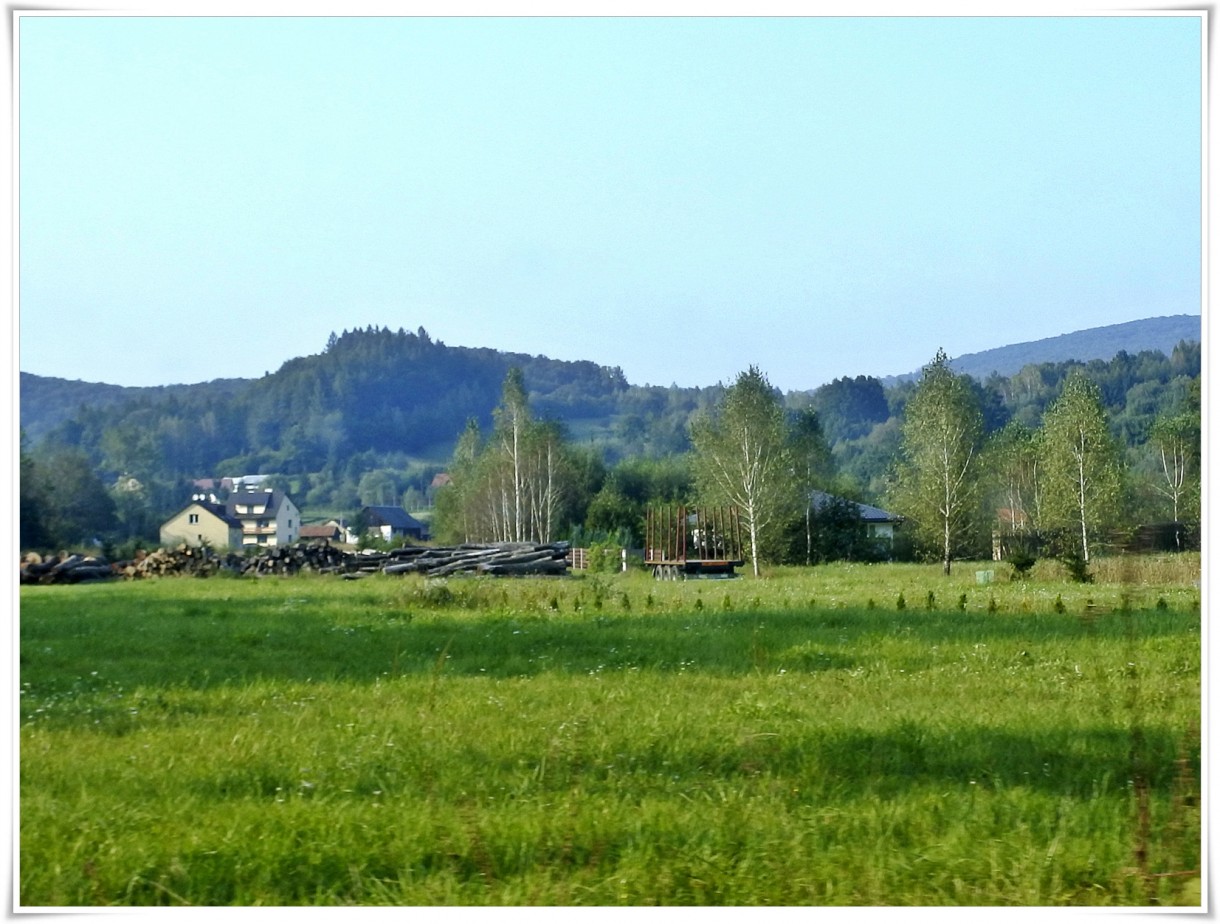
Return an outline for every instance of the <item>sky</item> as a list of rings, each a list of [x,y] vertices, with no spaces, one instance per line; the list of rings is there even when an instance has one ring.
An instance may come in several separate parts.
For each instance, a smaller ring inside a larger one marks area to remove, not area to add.
[[[757,365],[782,390],[811,389],[839,377],[915,372],[943,348],[951,357],[1127,320],[1202,312],[1202,20],[1197,14],[967,17],[902,16],[406,17],[29,14],[17,18],[17,100],[19,369],[42,375],[131,386],[259,377],[294,357],[322,353],[330,333],[370,326],[427,330],[435,341],[619,366],[631,384],[706,386]]]

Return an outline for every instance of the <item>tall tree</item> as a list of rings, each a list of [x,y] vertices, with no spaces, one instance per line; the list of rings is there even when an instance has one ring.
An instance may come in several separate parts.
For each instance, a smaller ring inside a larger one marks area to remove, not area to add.
[[[1156,453],[1162,478],[1154,484],[1155,490],[1170,501],[1173,521],[1178,522],[1182,520],[1184,501],[1197,487],[1197,461],[1199,457],[1200,437],[1200,423],[1198,415],[1187,412],[1159,416],[1150,432],[1149,446]]]
[[[458,439],[448,473],[449,479],[448,483],[437,489],[432,523],[434,535],[443,542],[470,542],[474,533],[472,519],[474,505],[469,501],[474,489],[476,461],[481,447],[481,434],[477,419],[470,418]]]
[[[1019,421],[1012,421],[992,436],[985,450],[984,467],[989,474],[998,512],[998,518],[1000,529],[1013,535],[1035,530],[1040,521],[1041,507],[1039,448],[1040,435]]]
[[[719,405],[710,412],[697,415],[690,425],[697,490],[700,497],[712,503],[728,503],[737,507],[748,534],[754,575],[759,576],[759,557],[769,530],[790,507],[795,487],[785,415],[780,396],[757,367],[751,366],[724,393]]]
[[[23,430],[20,436],[19,479],[19,541],[21,549],[33,549],[44,548],[52,544],[53,539],[46,523],[48,503],[45,486],[33,458],[27,454],[25,447],[25,435]]]
[[[512,522],[503,538],[521,542],[525,539],[526,521],[523,512],[526,503],[525,466],[525,443],[532,420],[522,371],[518,366],[509,370],[504,383],[501,402],[493,414],[496,422],[494,436],[511,471],[511,486],[504,498],[503,511],[506,522]]]
[[[1099,387],[1078,370],[1067,377],[1061,394],[1044,415],[1042,444],[1046,509],[1052,524],[1075,530],[1079,537],[1079,550],[1085,565],[1090,561],[1090,535],[1113,519],[1122,488],[1121,457],[1111,434]]]
[[[790,441],[794,474],[799,491],[804,501],[805,549],[805,563],[810,566],[814,560],[814,490],[826,487],[833,472],[832,454],[823,429],[819,413],[810,406],[796,412],[790,420]]]
[[[966,377],[952,372],[945,350],[939,349],[933,361],[923,369],[920,380],[905,405],[900,458],[895,470],[894,507],[915,521],[917,534],[939,549],[945,575],[950,575],[952,558],[975,525],[978,458],[984,423],[976,391]]]
[[[490,438],[482,444],[476,420],[471,419],[457,445],[451,469],[452,484],[437,496],[437,535],[469,541],[550,542],[558,529],[565,499],[572,493],[573,467],[561,426],[552,422],[533,419],[520,369],[512,369],[506,377],[502,401],[495,411],[495,426]]]
[[[41,495],[45,500],[45,525],[50,538],[55,542],[68,546],[89,542],[108,535],[117,526],[116,507],[114,501],[84,454],[75,450],[60,450],[37,460],[34,471]]]

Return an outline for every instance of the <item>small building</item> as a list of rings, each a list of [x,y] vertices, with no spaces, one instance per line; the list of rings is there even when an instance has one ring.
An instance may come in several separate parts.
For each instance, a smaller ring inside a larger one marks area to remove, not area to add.
[[[207,545],[216,549],[240,547],[242,540],[242,522],[228,515],[225,505],[197,498],[161,525],[159,541],[163,547],[172,547],[184,544],[194,546]]]
[[[427,530],[426,525],[413,517],[400,507],[384,506],[365,506],[361,511],[367,532],[373,533],[385,541],[411,539],[422,540],[426,538]]]
[[[283,492],[265,489],[256,491],[242,491],[231,494],[224,504],[216,502],[214,495],[195,495],[189,505],[161,525],[160,536],[161,545],[168,546],[181,544],[198,545],[207,544],[215,548],[237,549],[245,547],[287,545],[296,541],[300,534],[300,514],[295,504]]]
[[[896,530],[904,521],[904,517],[867,504],[851,501],[855,507],[860,519],[866,528],[867,538],[891,542],[892,544]],[[811,496],[815,513],[830,504],[841,499],[822,491],[813,491]]]
[[[298,540],[300,532],[300,512],[290,498],[281,491],[266,488],[259,490],[241,490],[230,495],[226,504],[228,514],[242,522],[242,546],[265,546],[288,545]]]
[[[301,526],[300,539],[325,539],[331,542],[355,545],[359,538],[345,519],[331,519],[324,523]]]

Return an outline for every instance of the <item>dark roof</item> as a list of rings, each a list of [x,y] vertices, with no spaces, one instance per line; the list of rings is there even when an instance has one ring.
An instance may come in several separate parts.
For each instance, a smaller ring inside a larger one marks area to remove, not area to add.
[[[222,520],[228,527],[241,527],[241,521],[229,515],[224,504],[214,503],[204,501],[196,500],[187,505],[174,514],[174,518],[192,507],[199,507]]]
[[[265,512],[258,516],[274,516],[285,498],[282,491],[244,490],[230,495],[226,503],[226,508],[230,516],[249,516],[253,514],[238,514],[236,510],[237,505],[251,506],[265,505]]]
[[[904,521],[905,517],[884,510],[874,506],[857,502],[848,501],[855,504],[861,518],[865,522],[899,523]],[[820,491],[813,491],[811,495],[815,509],[820,509],[834,500],[842,500],[833,495]]]
[[[408,514],[402,507],[384,506],[367,506],[363,509],[368,512],[368,518],[370,525],[387,525],[393,528],[410,529],[424,529],[424,524]]]

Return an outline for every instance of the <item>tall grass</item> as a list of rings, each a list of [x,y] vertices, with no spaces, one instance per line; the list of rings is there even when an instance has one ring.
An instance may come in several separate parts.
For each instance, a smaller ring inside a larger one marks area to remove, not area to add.
[[[656,582],[632,574],[559,580],[273,579],[22,588],[19,900],[24,907],[122,905],[620,905],[624,904],[817,905],[1198,905],[1200,898],[1199,738],[1200,678],[1198,588],[1180,580],[1142,584],[976,583],[972,567],[947,583],[934,570],[900,565],[776,572],[767,580]]]

